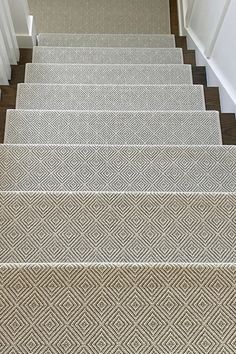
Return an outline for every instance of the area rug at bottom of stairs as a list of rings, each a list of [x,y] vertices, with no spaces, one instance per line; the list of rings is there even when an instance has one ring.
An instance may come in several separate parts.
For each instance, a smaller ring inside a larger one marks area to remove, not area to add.
[[[236,265],[219,265],[137,264],[35,264],[26,265],[7,264],[0,265],[1,285],[1,353],[30,353],[83,353],[90,354],[145,353],[172,354],[176,353],[207,354],[234,354],[236,337],[235,324],[236,311],[235,306],[236,293],[235,282]]]

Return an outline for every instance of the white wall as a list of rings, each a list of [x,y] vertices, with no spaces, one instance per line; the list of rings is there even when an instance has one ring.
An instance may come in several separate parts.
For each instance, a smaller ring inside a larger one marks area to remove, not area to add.
[[[207,69],[208,81],[209,86],[220,86],[222,112],[236,112],[236,22],[236,0],[179,0],[179,14],[181,19],[180,24],[182,30],[182,34],[187,34],[189,47],[196,50],[198,65],[205,65]]]
[[[36,32],[34,27],[34,23],[33,16],[30,15],[29,5],[27,0],[8,0],[9,5],[13,22],[17,40],[18,44],[20,48],[32,48],[35,44],[36,46]]]

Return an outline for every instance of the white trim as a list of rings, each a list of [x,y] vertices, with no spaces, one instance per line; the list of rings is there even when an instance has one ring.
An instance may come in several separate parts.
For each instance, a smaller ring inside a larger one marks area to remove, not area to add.
[[[218,24],[216,30],[208,48],[206,49],[197,36],[191,29],[191,27],[187,28],[185,22],[182,18],[184,11],[184,0],[178,0],[179,15],[181,18],[180,22],[180,26],[181,34],[185,34],[187,36],[188,46],[190,49],[194,49],[196,52],[196,59],[197,65],[201,65],[206,67],[207,77],[209,86],[215,86],[219,87],[221,100],[221,104],[222,112],[236,112],[236,98],[235,93],[230,83],[226,78],[224,74],[217,66],[217,64],[210,58],[213,53],[218,36],[220,32],[230,5],[231,0],[226,0],[222,15]]]
[[[209,45],[207,49],[206,47],[205,54],[207,58],[211,58],[213,52],[220,32],[225,20],[226,15],[228,11],[229,7],[231,3],[231,0],[225,0],[224,8],[223,9],[219,20],[217,24],[217,26],[214,32],[213,37],[211,40]]]
[[[17,41],[19,46],[19,48],[34,48],[32,47],[36,46],[36,34],[34,20],[33,16],[29,15],[31,16],[28,16],[29,32],[30,33],[24,34],[16,34]]]
[[[190,23],[192,14],[193,14],[193,10],[195,5],[195,0],[193,0],[188,7],[186,13],[185,20],[185,24],[186,28],[188,28]]]

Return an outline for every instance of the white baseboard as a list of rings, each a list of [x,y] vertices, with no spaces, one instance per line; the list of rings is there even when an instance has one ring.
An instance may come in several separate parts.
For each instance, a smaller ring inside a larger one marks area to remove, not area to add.
[[[221,103],[222,112],[227,113],[236,113],[236,97],[234,97],[233,89],[231,91],[230,85],[224,77],[223,73],[216,67],[212,61],[205,56],[204,51],[195,35],[191,31],[190,29],[187,29],[187,36],[188,48],[196,50],[196,61],[197,65],[204,66],[206,67],[207,78],[208,86],[215,86],[219,87]]]
[[[206,67],[207,78],[208,86],[214,86],[219,87],[221,102],[221,106],[222,112],[227,113],[236,113],[236,95],[230,83],[227,79],[222,71],[212,59],[207,58],[205,52],[205,48],[203,48],[201,43],[198,38],[195,34],[191,29],[191,28],[186,26],[185,16],[186,8],[186,1],[178,0],[178,13],[179,21],[180,35],[187,35],[188,49],[194,49],[196,53],[196,61],[197,65]]]
[[[34,48],[32,47],[36,45],[36,34],[34,22],[33,16],[29,16],[29,33],[25,34],[16,34],[18,44],[19,48]]]

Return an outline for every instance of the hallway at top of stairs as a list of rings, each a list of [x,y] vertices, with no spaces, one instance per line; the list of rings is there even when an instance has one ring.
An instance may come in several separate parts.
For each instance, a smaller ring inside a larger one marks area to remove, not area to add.
[[[170,33],[170,20],[169,0],[85,0],[29,0],[30,9],[36,19],[37,32],[42,33],[114,33],[154,33],[165,34]]]

